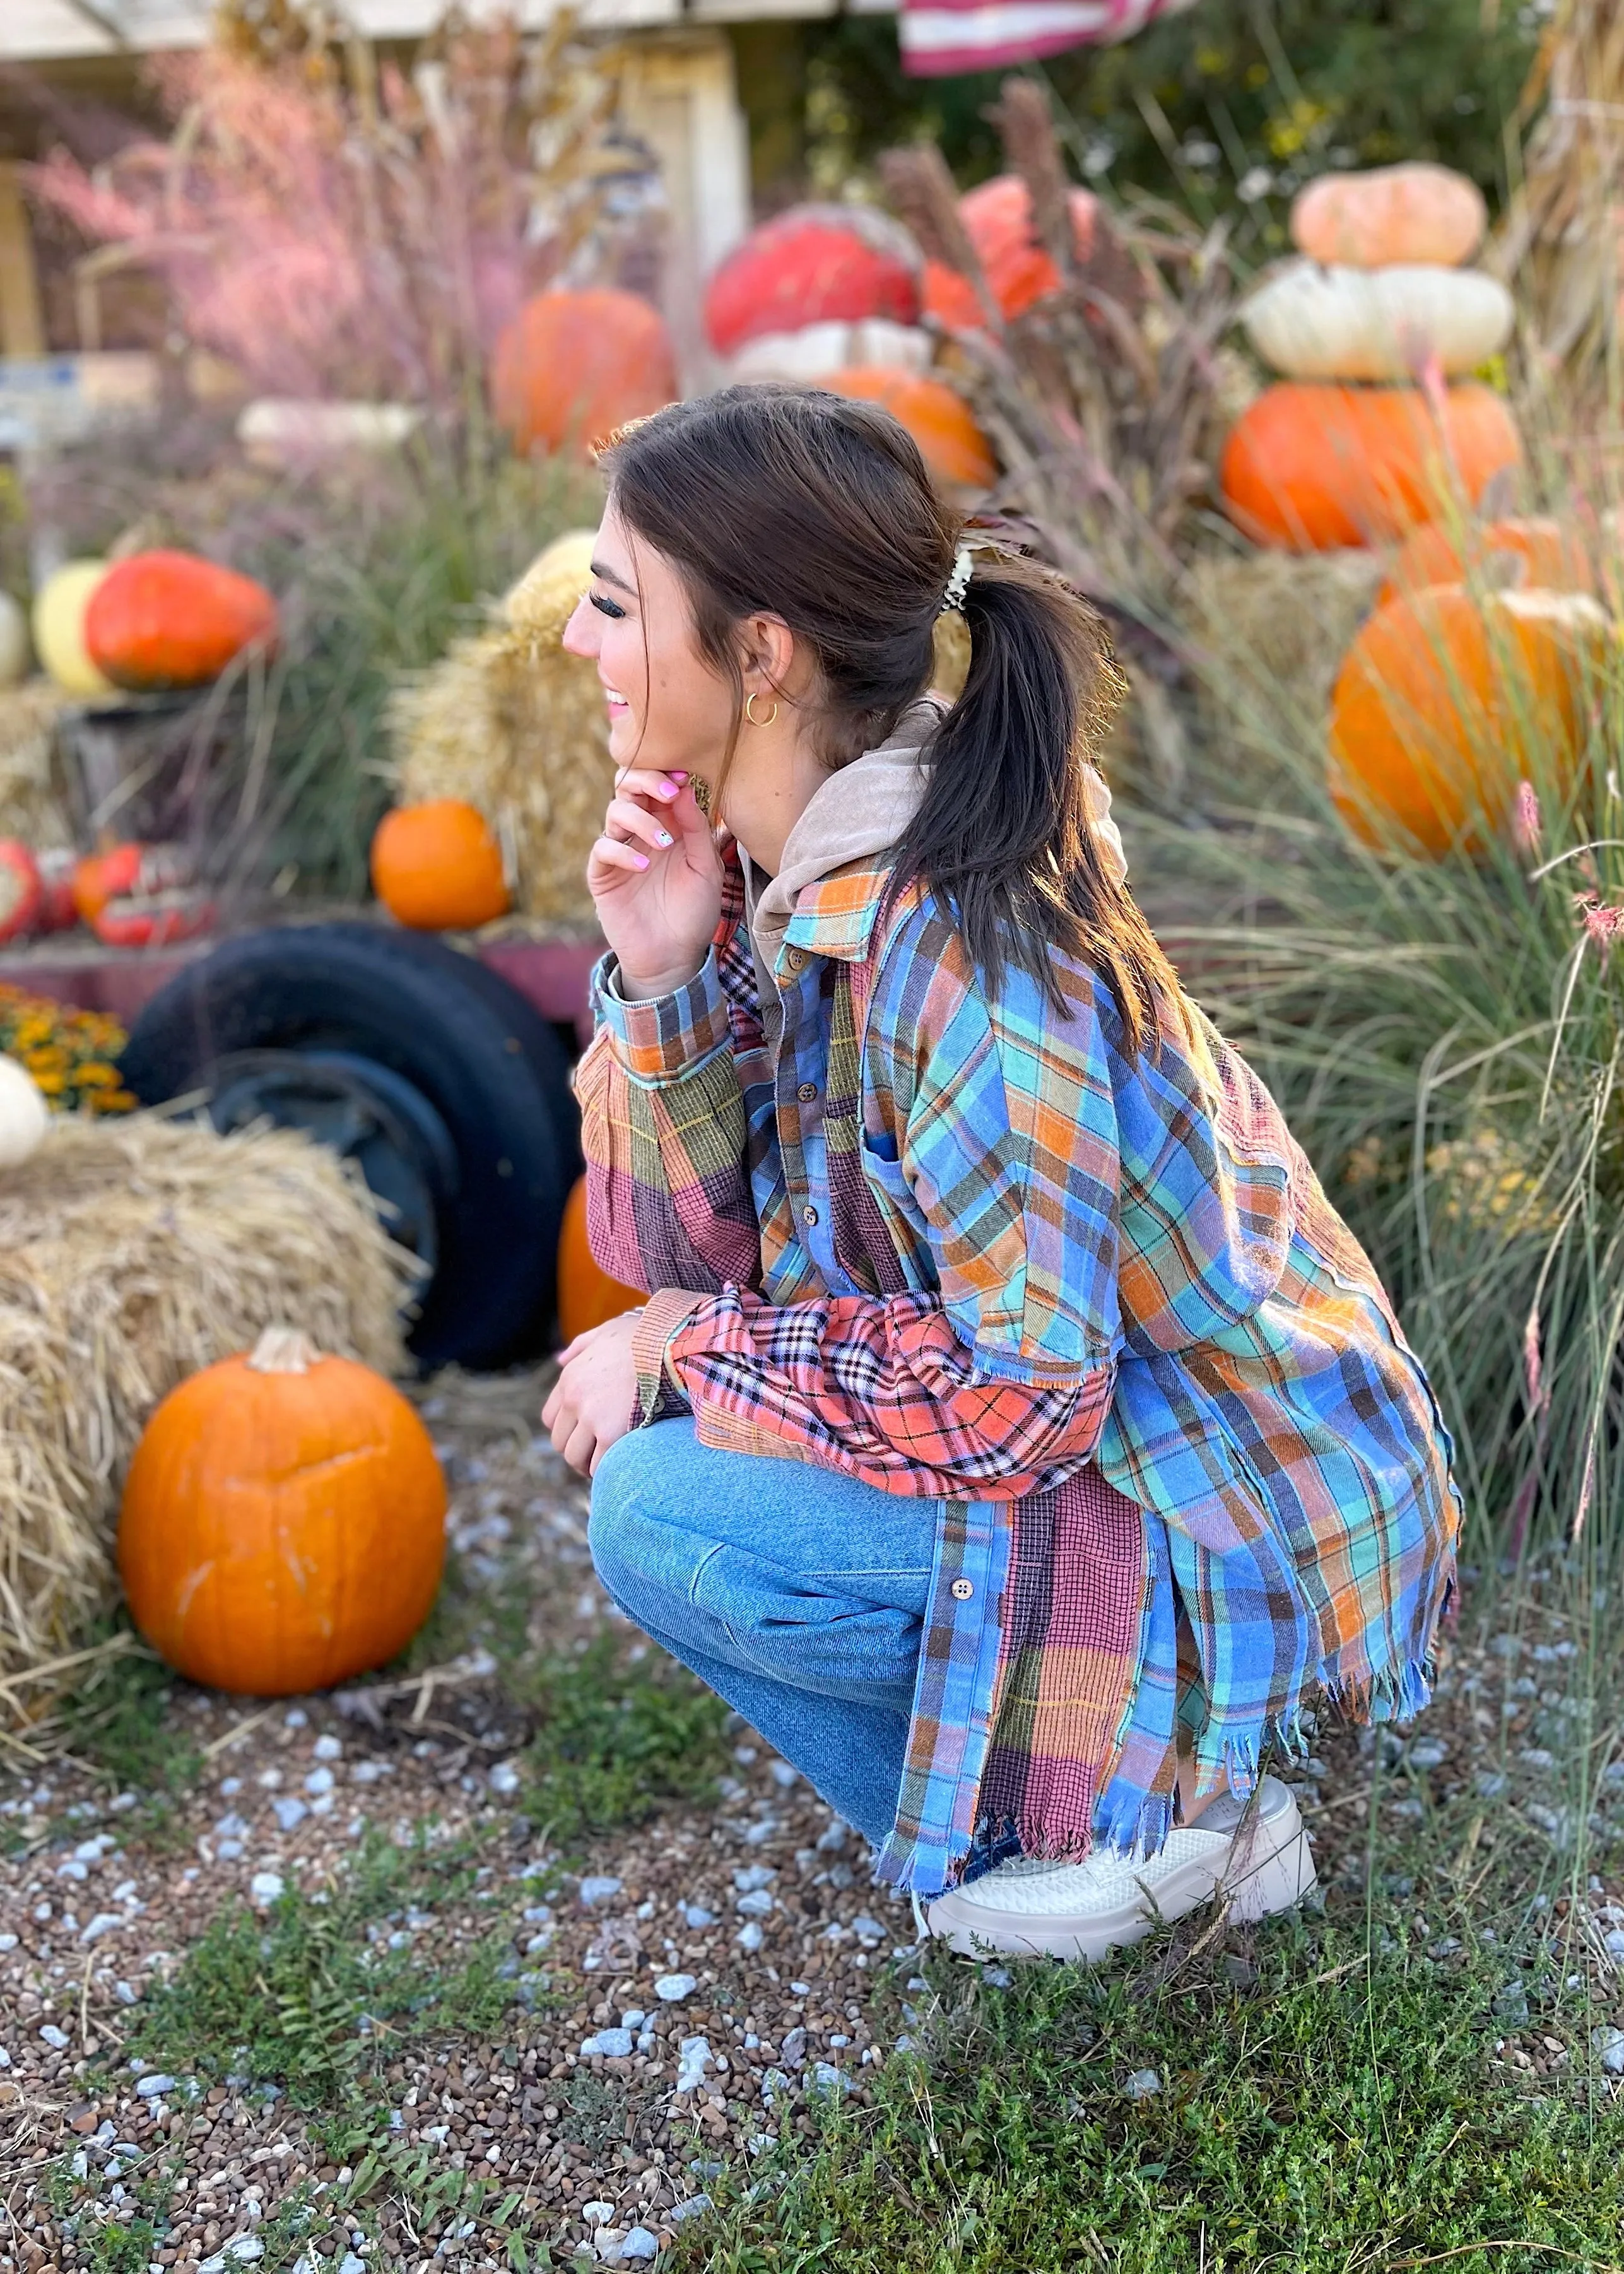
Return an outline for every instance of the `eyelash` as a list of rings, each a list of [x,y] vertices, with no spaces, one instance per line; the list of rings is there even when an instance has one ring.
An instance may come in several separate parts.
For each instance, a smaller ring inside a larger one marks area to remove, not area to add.
[[[606,615],[616,620],[622,619],[626,614],[625,609],[605,595],[594,593],[589,596],[592,606]]]

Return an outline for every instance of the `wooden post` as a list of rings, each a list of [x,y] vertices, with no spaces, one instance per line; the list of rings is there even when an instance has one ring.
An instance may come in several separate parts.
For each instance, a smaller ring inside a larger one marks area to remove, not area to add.
[[[47,348],[41,300],[32,235],[15,162],[0,161],[0,351],[9,357],[42,357]]]

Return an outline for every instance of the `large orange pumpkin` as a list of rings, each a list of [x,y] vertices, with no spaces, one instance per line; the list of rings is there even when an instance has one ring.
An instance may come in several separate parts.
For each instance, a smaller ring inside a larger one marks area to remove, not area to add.
[[[1229,433],[1222,464],[1222,491],[1229,516],[1257,543],[1299,551],[1366,546],[1402,536],[1413,525],[1436,517],[1453,499],[1476,504],[1494,473],[1520,463],[1521,445],[1514,418],[1501,399],[1484,385],[1470,382],[1448,388],[1441,418],[1420,388],[1285,381],[1266,389],[1248,408]]]
[[[673,401],[679,393],[673,343],[660,313],[643,298],[616,288],[546,291],[530,299],[500,334],[492,361],[492,404],[496,418],[521,452],[589,448],[619,427]]]
[[[278,636],[277,605],[269,591],[252,579],[184,552],[162,549],[136,553],[114,564],[95,585],[84,615],[84,641],[92,662],[115,684],[133,690],[174,689],[202,685],[219,675],[236,657],[250,649],[270,650]]]
[[[372,1370],[344,1358],[318,1354],[297,1331],[270,1329],[252,1354],[223,1360],[184,1382],[156,1410],[136,1450],[124,1491],[118,1537],[118,1563],[133,1620],[169,1663],[196,1682],[252,1695],[279,1696],[322,1688],[386,1662],[410,1641],[433,1604],[443,1565],[447,1488],[426,1429],[405,1397]]]
[[[1454,519],[1424,523],[1412,531],[1401,547],[1375,604],[1380,607],[1402,593],[1418,591],[1431,585],[1483,581],[1506,587],[1593,592],[1596,578],[1587,547],[1577,531],[1555,519],[1542,517],[1461,524]]]
[[[891,366],[848,367],[830,374],[818,384],[831,391],[876,403],[896,417],[916,440],[933,478],[949,487],[986,489],[996,478],[996,464],[989,445],[962,396],[944,381]]]
[[[1360,630],[1345,658],[1334,694],[1330,737],[1332,794],[1353,832],[1372,845],[1406,839],[1439,855],[1457,843],[1473,847],[1508,817],[1520,779],[1543,783],[1571,779],[1583,745],[1586,684],[1611,636],[1605,612],[1589,596],[1535,591],[1477,594],[1456,584],[1401,596],[1376,612]]]
[[[457,799],[438,799],[397,808],[383,817],[370,847],[372,877],[378,898],[399,922],[410,928],[431,930],[474,929],[503,915],[510,905],[500,847],[483,816],[471,803]]]
[[[568,1344],[579,1335],[642,1304],[646,1299],[643,1291],[612,1278],[597,1262],[588,1239],[586,1178],[576,1181],[568,1197],[562,1219],[558,1255],[557,1314],[560,1344]]]

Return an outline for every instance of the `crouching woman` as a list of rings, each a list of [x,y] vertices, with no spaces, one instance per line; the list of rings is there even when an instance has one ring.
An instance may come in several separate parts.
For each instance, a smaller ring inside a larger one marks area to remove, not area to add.
[[[961,1948],[1097,1956],[1222,1889],[1238,1916],[1286,1908],[1312,1880],[1295,1802],[1261,1763],[1321,1700],[1361,1719],[1412,1715],[1427,1699],[1437,1630],[1452,1590],[1458,1507],[1435,1401],[1375,1276],[1258,1080],[1190,1003],[1130,895],[1092,749],[1117,688],[1099,621],[1056,576],[1015,555],[964,549],[912,440],[885,413],[825,394],[741,388],[659,412],[617,442],[592,577],[566,643],[598,664],[620,779],[589,873],[609,953],[596,978],[598,1033],[579,1069],[594,1251],[650,1301],[571,1345],[545,1412],[556,1445],[593,1480],[590,1543],[604,1585],[635,1621],[726,1699],[876,1847],[881,1878],[914,1892],[930,1930]],[[936,618],[959,606],[971,635],[969,681],[951,707],[929,697]]]

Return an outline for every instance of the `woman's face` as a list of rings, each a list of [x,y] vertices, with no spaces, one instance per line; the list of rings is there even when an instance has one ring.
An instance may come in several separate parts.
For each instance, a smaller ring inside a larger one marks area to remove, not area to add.
[[[733,685],[699,653],[687,594],[673,564],[630,532],[611,503],[600,527],[593,555],[591,587],[578,604],[562,636],[567,651],[594,660],[608,705],[611,755],[617,767],[631,765],[713,779],[732,731],[734,701]]]

